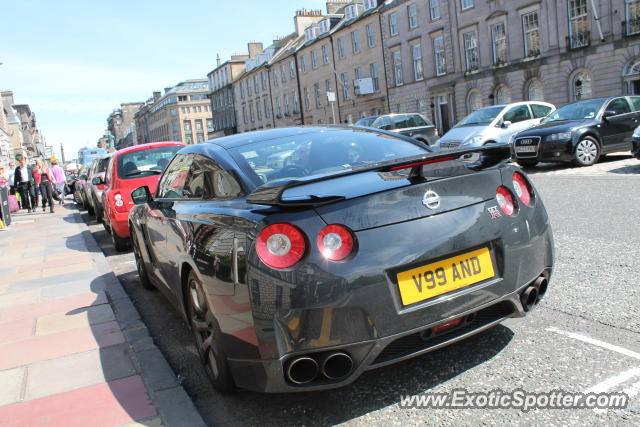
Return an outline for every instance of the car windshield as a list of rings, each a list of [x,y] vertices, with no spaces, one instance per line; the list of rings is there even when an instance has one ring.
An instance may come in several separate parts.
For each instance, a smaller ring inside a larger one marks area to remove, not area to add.
[[[317,175],[321,175],[350,170],[359,166],[365,166],[387,161],[427,154],[428,150],[416,144],[390,136],[360,131],[332,131],[298,135],[248,144],[230,150],[234,158],[245,170],[249,169],[256,175],[258,183],[265,183],[282,179],[289,179]]]
[[[542,123],[553,122],[557,121],[578,120],[591,119],[595,118],[606,100],[604,99],[595,99],[593,100],[589,100],[567,105],[557,110],[542,121]]]
[[[118,155],[117,162],[117,170],[118,178],[123,179],[132,179],[156,175],[160,175],[164,170],[175,153],[180,150],[183,146],[173,145],[169,146],[151,147]]]
[[[469,115],[459,123],[455,126],[458,127],[472,125],[488,125],[504,110],[505,106],[493,106],[479,109]]]
[[[376,117],[366,117],[356,122],[356,126],[369,127],[371,126],[376,119]]]

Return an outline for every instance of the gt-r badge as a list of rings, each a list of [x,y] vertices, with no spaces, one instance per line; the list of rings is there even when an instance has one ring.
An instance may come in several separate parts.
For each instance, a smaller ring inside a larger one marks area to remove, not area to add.
[[[422,202],[424,206],[432,210],[433,210],[437,209],[440,205],[440,196],[435,192],[431,190],[429,190],[424,194]]]
[[[494,207],[489,207],[488,210],[490,214],[492,219],[496,219],[502,216],[498,207],[496,206],[492,206]]]

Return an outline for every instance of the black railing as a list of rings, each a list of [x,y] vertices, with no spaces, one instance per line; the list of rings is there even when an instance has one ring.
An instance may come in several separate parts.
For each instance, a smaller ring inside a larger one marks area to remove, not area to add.
[[[571,35],[567,37],[567,45],[568,49],[577,49],[586,47],[590,46],[591,42],[590,31],[584,31],[582,32],[578,32]]]
[[[631,36],[640,34],[640,17],[633,17],[628,20],[622,22],[622,31],[623,35],[627,36]]]

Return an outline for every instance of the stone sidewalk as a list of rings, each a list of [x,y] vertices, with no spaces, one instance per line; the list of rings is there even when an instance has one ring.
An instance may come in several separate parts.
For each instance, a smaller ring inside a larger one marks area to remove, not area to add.
[[[58,425],[71,426],[108,426],[131,425],[200,426],[204,423],[163,356],[155,345],[139,315],[110,268],[103,254],[72,204],[56,207],[56,213],[16,214],[9,230],[0,232],[0,426]]]

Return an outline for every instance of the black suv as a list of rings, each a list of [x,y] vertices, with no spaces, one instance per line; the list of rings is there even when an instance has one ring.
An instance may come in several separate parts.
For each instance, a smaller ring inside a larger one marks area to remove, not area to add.
[[[607,98],[593,98],[566,105],[549,115],[537,126],[516,135],[513,142],[513,147],[516,160],[522,166],[532,167],[541,162],[571,161],[580,166],[589,166],[595,164],[602,154],[620,151],[630,151],[633,131],[638,126],[640,117],[640,96],[620,96]]]
[[[416,113],[398,113],[376,116],[364,117],[355,123],[356,126],[374,128],[395,132],[412,138],[432,146],[438,140],[438,132],[436,127],[427,119],[422,114]]]

